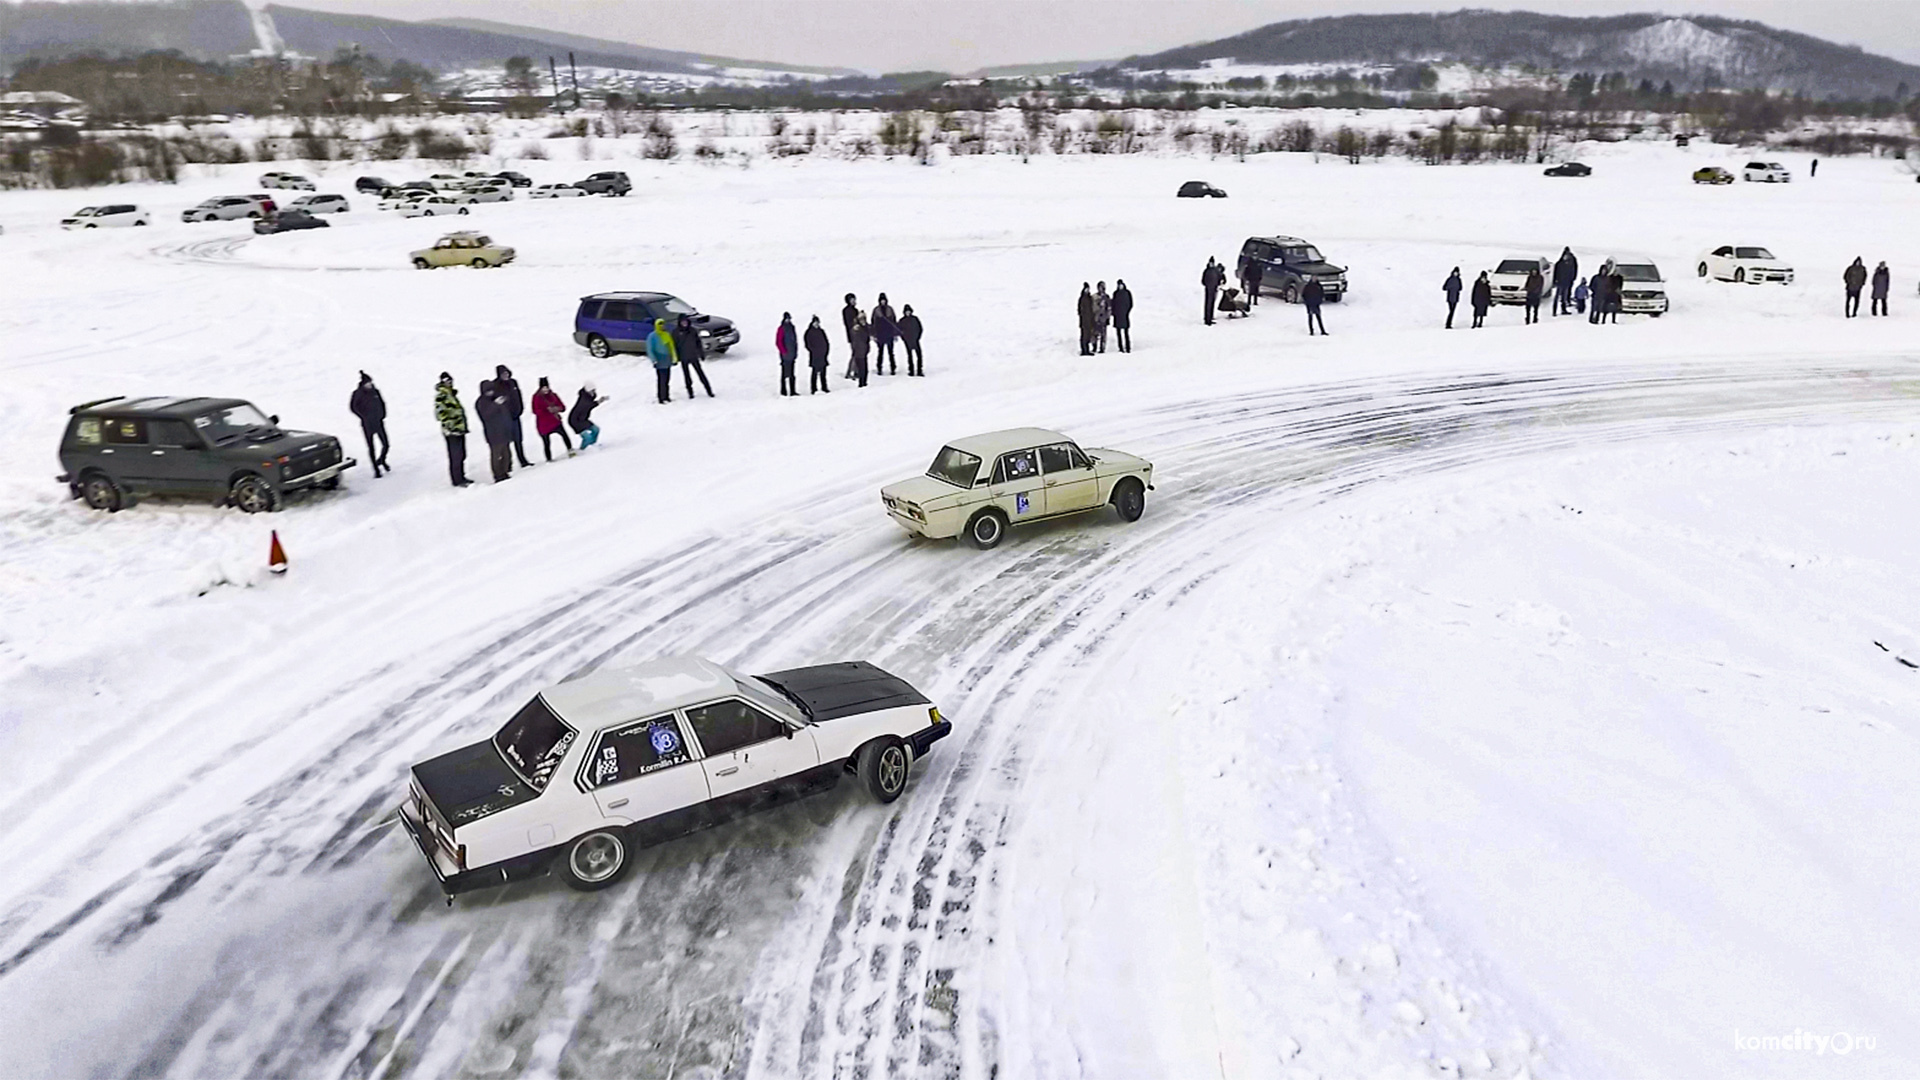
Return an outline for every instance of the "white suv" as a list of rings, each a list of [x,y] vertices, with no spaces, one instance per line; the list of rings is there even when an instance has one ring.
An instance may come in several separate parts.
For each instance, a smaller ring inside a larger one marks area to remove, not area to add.
[[[1622,294],[1620,300],[1620,310],[1625,313],[1646,314],[1656,318],[1669,311],[1670,302],[1664,287],[1664,279],[1658,267],[1650,258],[1634,255],[1624,255],[1611,260],[1612,268],[1622,277]]]
[[[263,174],[260,178],[260,187],[271,189],[286,189],[312,191],[316,189],[313,181],[297,174],[276,171]]]
[[[92,229],[102,227],[144,226],[149,224],[151,219],[147,209],[129,204],[108,205],[84,207],[71,216],[61,220],[62,229]]]
[[[1791,182],[1792,174],[1784,166],[1777,162],[1752,161],[1745,165],[1742,172],[1743,180],[1751,182],[1782,183]]]
[[[413,766],[407,801],[396,812],[448,896],[557,870],[568,885],[581,891],[606,888],[626,873],[639,848],[834,787],[845,773],[854,773],[877,800],[892,803],[905,789],[913,761],[951,731],[951,724],[911,685],[866,662],[840,663],[748,676],[702,659],[683,657],[600,671],[546,689],[521,708],[493,737]]]
[[[328,193],[300,196],[291,202],[290,208],[303,211],[312,214],[345,213],[350,211],[350,203],[344,195]]]

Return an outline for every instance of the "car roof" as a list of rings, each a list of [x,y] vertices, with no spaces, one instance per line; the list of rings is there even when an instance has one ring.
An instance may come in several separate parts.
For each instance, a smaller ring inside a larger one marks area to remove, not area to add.
[[[699,657],[683,656],[656,660],[632,666],[604,668],[544,690],[541,696],[557,714],[575,726],[590,731],[739,693],[738,685],[725,668]]]
[[[78,415],[137,414],[166,417],[188,417],[215,408],[246,404],[245,400],[232,398],[143,396],[134,398],[113,398],[91,404],[74,411]]]
[[[583,302],[595,300],[639,300],[646,301],[669,298],[670,294],[658,292],[620,291],[595,294],[581,298]]]
[[[1280,245],[1305,245],[1309,243],[1298,237],[1283,235],[1249,237],[1249,239]]]
[[[1072,440],[1056,431],[1034,427],[1024,427],[980,434],[950,441],[947,445],[959,450],[984,458],[990,458],[1004,452]]]

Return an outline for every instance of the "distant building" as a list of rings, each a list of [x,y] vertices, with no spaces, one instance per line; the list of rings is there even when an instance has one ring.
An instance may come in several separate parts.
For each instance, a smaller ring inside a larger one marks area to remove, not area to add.
[[[84,121],[88,114],[88,107],[82,100],[57,91],[13,91],[0,94],[0,112],[31,115],[47,120]]]

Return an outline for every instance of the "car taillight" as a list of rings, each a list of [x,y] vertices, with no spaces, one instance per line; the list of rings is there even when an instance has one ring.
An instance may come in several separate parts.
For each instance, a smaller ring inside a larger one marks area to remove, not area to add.
[[[943,721],[941,714],[937,707],[931,707],[929,710],[930,719],[932,723],[937,725]]]
[[[456,847],[456,866],[458,870],[464,872],[467,868],[466,845],[461,844]]]

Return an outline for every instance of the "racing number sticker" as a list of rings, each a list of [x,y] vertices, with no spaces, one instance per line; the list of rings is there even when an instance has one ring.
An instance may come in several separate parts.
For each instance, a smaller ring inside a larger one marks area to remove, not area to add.
[[[1029,509],[1029,501],[1027,493],[1018,493],[1016,496],[1016,514],[1025,514]]]
[[[664,759],[673,755],[679,746],[679,736],[669,725],[657,724],[652,727],[649,735],[651,744],[658,758]]]

